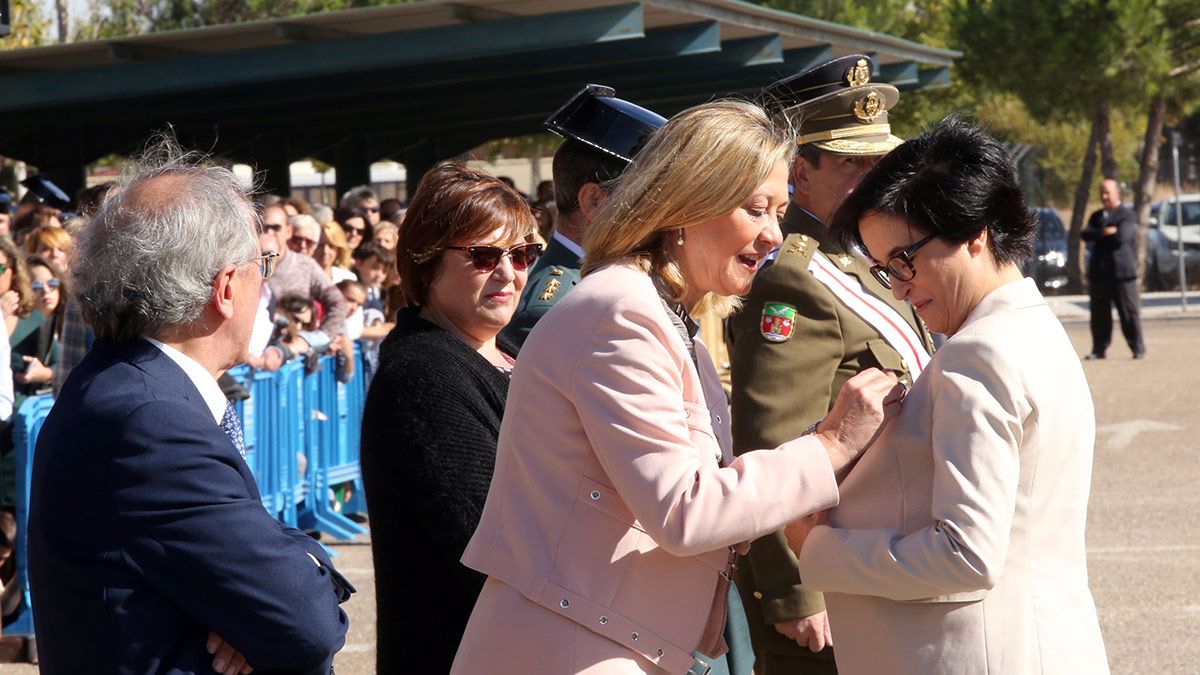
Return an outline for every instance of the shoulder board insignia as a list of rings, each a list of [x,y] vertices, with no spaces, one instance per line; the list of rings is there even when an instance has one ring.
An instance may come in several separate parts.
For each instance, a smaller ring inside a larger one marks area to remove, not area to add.
[[[778,252],[782,256],[787,256],[798,255],[803,258],[810,257],[819,247],[818,242],[807,235],[799,234],[788,235]]]
[[[844,254],[839,256],[838,261],[842,267],[850,267],[853,261],[849,256]]]
[[[562,269],[558,267],[553,267],[550,273],[553,276],[560,276],[564,273]]]
[[[551,278],[547,282],[540,296],[541,301],[548,301],[553,299],[561,284],[559,280],[555,278]]]

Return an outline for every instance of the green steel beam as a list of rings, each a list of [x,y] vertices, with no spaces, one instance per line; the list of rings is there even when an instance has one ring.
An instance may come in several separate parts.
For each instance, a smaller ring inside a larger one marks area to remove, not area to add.
[[[74,124],[118,124],[131,119],[142,119],[155,110],[171,115],[178,125],[184,117],[194,117],[209,125],[243,117],[254,118],[277,115],[289,118],[304,108],[355,107],[397,96],[407,99],[429,96],[460,96],[483,87],[502,90],[504,97],[514,92],[517,81],[544,83],[568,76],[581,83],[595,79],[593,73],[623,63],[638,72],[653,71],[670,59],[720,53],[719,26],[709,23],[649,31],[644,38],[517,54],[504,58],[471,59],[441,63],[415,69],[378,71],[292,81],[285,87],[240,87],[217,90],[200,97],[190,93],[108,102],[102,106],[66,106],[49,115],[43,108],[33,126]],[[0,112],[0,124],[15,124]],[[20,129],[31,123],[22,119]],[[764,53],[771,47],[763,43]]]
[[[99,101],[182,92],[193,92],[230,86],[277,83],[293,79],[394,67],[410,67],[462,57],[466,44],[474,56],[499,56],[511,53],[643,37],[643,8],[637,3],[610,7],[356,37],[313,43],[284,45],[215,54],[187,56],[165,60],[127,63],[62,72],[51,78],[41,74],[12,75],[0,78],[0,86],[9,93],[0,99],[0,111],[43,108],[78,103],[93,105]]]
[[[880,65],[880,80],[891,84],[897,87],[906,86],[919,83],[918,71],[919,69],[918,63],[913,61],[901,62]]]
[[[934,68],[921,69],[918,74],[918,82],[916,83],[898,87],[903,91],[907,91],[934,88],[939,88],[951,85],[950,67],[938,67]]]
[[[220,122],[246,118],[255,119],[278,117],[294,122],[326,116],[332,110],[336,116],[368,115],[384,109],[393,118],[409,114],[423,117],[434,110],[487,109],[495,102],[511,103],[525,108],[542,105],[547,115],[587,82],[610,84],[621,83],[616,95],[623,96],[623,88],[634,85],[659,86],[677,77],[694,78],[697,73],[714,80],[739,76],[745,68],[783,63],[782,52],[777,35],[722,42],[718,51],[657,60],[651,69],[641,62],[591,65],[585,67],[502,79],[468,88],[452,85],[423,88],[401,88],[366,98],[345,97],[339,92],[322,100],[312,102],[302,111],[288,104],[257,106],[251,109],[216,111],[207,119]],[[197,111],[189,108],[185,119],[196,116]]]
[[[179,129],[194,127],[205,129],[256,126],[265,133],[288,127],[300,135],[313,129],[335,127],[347,134],[376,124],[386,126],[418,126],[428,119],[435,119],[451,111],[479,111],[470,114],[487,117],[494,106],[514,105],[547,115],[587,81],[618,85],[618,96],[624,88],[635,84],[652,90],[679,77],[700,82],[742,80],[748,75],[762,81],[770,81],[773,68],[795,60],[795,51],[786,59],[779,58],[778,38],[767,36],[724,42],[719,52],[711,52],[707,44],[696,39],[686,41],[688,56],[655,60],[651,69],[642,62],[566,70],[531,78],[509,78],[492,83],[487,87],[457,87],[451,85],[425,89],[401,88],[385,96],[358,97],[332,96],[303,105],[285,104],[230,108],[204,108],[185,100],[165,100],[143,106],[123,105],[61,111],[42,116],[33,126],[79,124],[114,127],[158,114]],[[663,37],[677,48],[684,33],[674,29]],[[0,114],[0,124],[11,123],[10,128],[31,129],[27,124],[5,119]],[[702,33],[715,40],[716,32],[706,26]],[[723,92],[709,87],[711,93]]]

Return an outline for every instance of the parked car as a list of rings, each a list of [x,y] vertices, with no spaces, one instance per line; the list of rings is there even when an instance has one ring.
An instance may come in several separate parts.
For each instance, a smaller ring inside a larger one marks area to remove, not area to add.
[[[1177,211],[1182,214],[1185,275],[1189,284],[1200,280],[1200,194],[1182,194],[1177,202],[1173,197],[1153,204],[1146,234],[1146,261],[1145,278],[1147,287],[1153,289],[1178,287],[1179,236],[1176,218]]]
[[[1056,291],[1067,284],[1066,266],[1067,260],[1067,231],[1057,211],[1046,207],[1030,209],[1038,221],[1038,225],[1033,254],[1025,263],[1023,269],[1025,275],[1034,279],[1042,291]]]

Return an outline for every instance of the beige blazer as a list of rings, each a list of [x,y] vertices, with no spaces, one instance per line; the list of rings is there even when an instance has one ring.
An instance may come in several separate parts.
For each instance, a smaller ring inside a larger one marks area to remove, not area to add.
[[[698,370],[646,273],[631,264],[617,264],[593,272],[539,322],[524,345],[515,368],[498,443],[496,467],[482,519],[461,560],[490,577],[472,615],[455,662],[454,673],[685,673],[691,666],[730,550],[814,510],[836,504],[837,488],[826,453],[818,440],[807,437],[732,459],[726,398],[704,344],[696,342]]]
[[[830,525],[814,529],[798,558],[805,585],[825,592],[839,670],[843,675],[876,674],[948,675],[1054,673],[1085,675],[1108,672],[1106,655],[1087,578],[1084,534],[1096,423],[1091,394],[1078,358],[1063,329],[1030,279],[1023,279],[992,291],[971,313],[959,331],[937,353],[909,393],[900,412],[842,482],[842,503],[830,513]]]

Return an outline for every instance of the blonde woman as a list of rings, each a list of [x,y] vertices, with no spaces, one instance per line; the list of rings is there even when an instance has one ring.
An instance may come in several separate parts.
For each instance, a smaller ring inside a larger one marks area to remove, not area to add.
[[[335,284],[347,280],[355,280],[357,276],[350,270],[351,260],[351,252],[341,227],[337,222],[332,221],[320,224],[320,239],[313,255],[327,277],[331,279]]]
[[[463,556],[465,565],[488,575],[455,659],[454,673],[684,673],[694,668],[711,673],[749,673],[752,662],[742,611],[728,580],[744,543],[838,501],[835,475],[859,454],[899,395],[894,376],[871,370],[852,378],[816,434],[732,459],[726,399],[706,348],[696,335],[693,313],[727,313],[781,237],[778,222],[788,202],[786,179],[794,143],[757,106],[723,101],[685,110],[654,134],[619,181],[606,208],[585,239],[584,279],[531,332],[514,371],[497,449],[496,467],[481,522]]]

